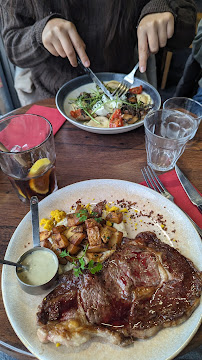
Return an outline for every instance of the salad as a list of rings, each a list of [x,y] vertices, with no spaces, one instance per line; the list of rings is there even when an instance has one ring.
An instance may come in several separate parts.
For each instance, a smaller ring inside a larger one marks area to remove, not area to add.
[[[111,100],[97,87],[89,92],[85,91],[81,92],[78,97],[68,100],[71,105],[70,112],[70,116],[76,120],[82,122],[88,126],[110,128],[114,128],[126,126],[142,120],[145,116],[153,107],[152,100],[149,94],[146,93],[142,85],[130,88],[126,94],[120,97],[116,96],[114,100]],[[112,80],[105,84],[106,88],[112,93],[121,84],[117,81]]]

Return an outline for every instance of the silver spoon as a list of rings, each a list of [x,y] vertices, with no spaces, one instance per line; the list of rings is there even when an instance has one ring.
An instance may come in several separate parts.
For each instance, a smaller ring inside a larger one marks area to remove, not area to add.
[[[9,265],[22,268],[26,270],[28,270],[28,266],[23,265],[19,263],[11,262],[12,261],[2,260],[0,258],[0,263],[2,264]]]

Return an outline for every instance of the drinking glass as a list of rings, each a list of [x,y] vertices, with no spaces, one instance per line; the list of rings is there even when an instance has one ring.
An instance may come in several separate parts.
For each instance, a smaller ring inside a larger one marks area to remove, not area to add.
[[[200,122],[202,118],[202,104],[190,98],[182,97],[174,97],[167,99],[163,104],[163,109],[171,109],[180,111],[189,115],[192,116],[197,123],[196,131],[195,132],[192,137],[194,137],[197,130],[200,124]]]
[[[180,112],[175,110],[166,110],[156,110],[146,115],[144,121],[147,158],[148,165],[149,165],[154,169],[158,171],[167,171],[172,169],[184,150],[187,142],[192,138],[193,134],[196,130],[197,125],[196,121],[192,117],[185,113]]]
[[[32,114],[22,114],[18,115],[13,115],[1,118],[0,121],[0,165],[3,172],[7,175],[13,186],[20,200],[24,202],[29,201],[32,196],[37,196],[39,200],[50,194],[58,188],[55,171],[55,164],[56,158],[53,133],[51,124],[48,120],[41,116]]]

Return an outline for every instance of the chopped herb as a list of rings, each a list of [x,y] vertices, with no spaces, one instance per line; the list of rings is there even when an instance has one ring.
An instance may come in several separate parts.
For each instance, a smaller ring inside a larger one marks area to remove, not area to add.
[[[77,214],[76,212],[76,217],[78,217],[81,222],[85,222],[83,221],[87,220],[88,211],[85,209],[81,209]]]
[[[103,220],[102,217],[98,217],[100,218],[93,218],[99,223]]]
[[[80,267],[83,271],[85,268],[85,262],[82,256],[81,258],[79,258]]]
[[[66,249],[62,251],[59,256],[63,258],[63,257],[70,256],[69,252],[66,251]]]
[[[68,251],[64,250],[60,253],[60,257],[64,257],[68,256],[73,260],[73,264],[75,267],[73,268],[74,274],[77,277],[81,274],[83,270],[88,270],[93,274],[94,274],[102,269],[102,264],[100,263],[95,263],[92,259],[86,266],[85,262],[84,257],[86,253],[88,246],[87,244],[86,246],[83,253],[83,254],[80,258],[72,257],[69,253]]]
[[[92,274],[96,274],[95,273],[100,271],[102,268],[102,264],[100,263],[96,263],[98,264],[94,265],[94,261],[92,259],[91,261],[93,262],[89,268],[89,269]]]
[[[91,211],[91,215],[94,216],[98,216],[98,213],[93,211]]]

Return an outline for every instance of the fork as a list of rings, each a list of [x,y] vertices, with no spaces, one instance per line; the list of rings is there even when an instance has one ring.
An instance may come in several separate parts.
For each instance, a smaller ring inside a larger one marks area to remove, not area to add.
[[[127,75],[124,78],[117,88],[112,94],[112,96],[116,96],[120,97],[125,94],[129,90],[131,86],[134,82],[134,76],[139,66],[139,61],[135,66],[133,70]]]
[[[141,170],[143,176],[146,183],[148,187],[158,192],[169,200],[173,202],[174,204],[174,197],[170,194],[154,171],[151,167],[147,166],[142,169]],[[192,223],[195,228],[198,232],[201,237],[202,237],[202,229],[192,220],[188,214],[181,209],[189,219]]]

